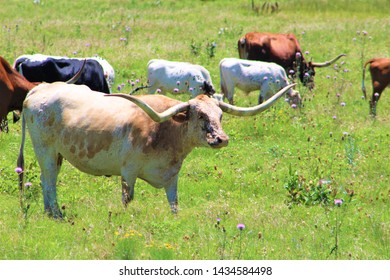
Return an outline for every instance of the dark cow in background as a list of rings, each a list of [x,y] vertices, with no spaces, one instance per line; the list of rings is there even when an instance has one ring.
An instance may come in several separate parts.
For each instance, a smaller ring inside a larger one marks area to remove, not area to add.
[[[4,58],[0,56],[0,131],[8,131],[8,126],[7,117],[8,113],[13,111],[17,111],[21,112],[23,107],[23,103],[29,91],[41,83],[38,82],[30,82],[23,76],[14,69]],[[83,61],[75,75],[66,81],[68,84],[72,84],[76,82],[80,77],[87,61]],[[14,122],[18,120],[18,118],[16,119],[14,113]]]
[[[114,81],[114,71],[111,65],[104,59],[98,57],[84,58],[71,58],[55,56],[50,56],[39,54],[32,55],[23,55],[17,58],[14,63],[14,68],[31,82],[46,82],[50,83],[58,81],[66,81],[73,77],[80,68],[84,60],[87,61],[81,77],[75,84],[85,84],[93,90],[105,93],[110,93],[112,85]]]
[[[29,81],[15,70],[11,66],[4,58],[0,56],[0,131],[8,131],[7,117],[8,113],[14,110],[22,111],[23,102],[28,92],[38,84]]]
[[[266,62],[273,62],[279,64],[286,70],[287,74],[291,74],[292,69],[294,78],[297,73],[301,82],[310,89],[314,88],[314,83],[315,67],[327,67],[346,54],[341,54],[329,61],[323,63],[307,62],[303,55],[302,50],[296,37],[294,34],[281,34],[262,32],[249,32],[238,40],[238,50],[240,59],[265,61]]]
[[[376,105],[379,100],[381,95],[385,88],[390,86],[390,58],[374,58],[365,62],[363,67],[362,88],[363,93],[365,98],[367,98],[366,90],[364,82],[365,78],[365,73],[366,67],[369,63],[371,68],[369,68],[371,75],[373,90],[372,96],[370,102],[370,112],[374,117],[376,114]]]

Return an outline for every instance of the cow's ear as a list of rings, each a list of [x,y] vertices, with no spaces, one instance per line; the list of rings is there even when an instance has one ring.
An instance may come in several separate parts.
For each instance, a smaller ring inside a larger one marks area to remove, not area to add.
[[[189,115],[188,111],[184,111],[186,112],[181,112],[177,114],[172,117],[173,119],[174,120],[180,123],[183,123],[189,120]]]

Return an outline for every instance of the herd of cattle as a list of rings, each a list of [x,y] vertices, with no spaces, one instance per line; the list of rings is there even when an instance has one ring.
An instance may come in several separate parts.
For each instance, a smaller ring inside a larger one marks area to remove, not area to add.
[[[314,67],[330,66],[345,54],[323,63],[306,62],[296,37],[292,34],[278,34],[251,32],[238,40],[239,59],[227,57],[220,62],[220,83],[222,94],[230,103],[225,103],[218,95],[207,70],[198,64],[153,59],[147,65],[149,95],[112,94],[111,89],[115,79],[114,70],[106,60],[96,57],[84,59],[29,55],[18,57],[12,66],[0,56],[0,119],[5,122],[10,111],[22,111],[22,141],[17,167],[24,168],[23,150],[27,125],[41,170],[41,182],[43,190],[45,210],[55,217],[61,217],[56,195],[56,182],[63,157],[81,171],[94,175],[117,175],[122,177],[122,201],[125,205],[133,199],[135,180],[140,178],[157,188],[164,188],[172,211],[177,212],[177,191],[178,175],[183,161],[193,148],[201,146],[220,148],[228,145],[228,137],[222,129],[221,120],[223,112],[239,116],[255,115],[265,110],[286,93],[291,104],[299,105],[301,101],[299,93],[293,89],[296,84],[288,81],[297,77],[311,90],[314,86]],[[370,103],[370,112],[375,115],[375,108],[382,92],[390,83],[390,59],[381,58],[368,61],[372,78],[373,94]],[[248,93],[259,89],[259,105],[248,108],[233,106],[234,87]],[[190,93],[193,97],[187,102],[181,102],[156,93]],[[19,172],[20,191],[23,191],[23,172]],[[366,96],[363,71],[362,89]]]

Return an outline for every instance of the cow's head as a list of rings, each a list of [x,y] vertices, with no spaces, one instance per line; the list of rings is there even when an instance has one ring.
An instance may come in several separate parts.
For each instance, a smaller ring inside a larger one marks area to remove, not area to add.
[[[298,68],[299,73],[299,77],[304,86],[307,86],[311,91],[314,87],[314,83],[315,69],[317,66],[318,68],[325,67],[329,66],[334,63],[339,59],[344,56],[345,56],[345,54],[341,54],[331,60],[322,63],[310,62],[306,62],[304,58],[302,57],[301,56],[301,61],[298,65],[299,69]]]
[[[185,124],[188,128],[187,133],[194,137],[190,137],[193,146],[206,146],[214,148],[220,148],[228,145],[229,138],[223,130],[221,123],[223,112],[237,116],[252,116],[261,113],[267,109],[279,98],[297,84],[290,84],[281,90],[265,102],[256,106],[248,108],[234,106],[205,95],[200,95],[188,101],[177,104],[160,113],[156,111],[142,100],[134,96],[123,94],[115,94],[105,95],[108,97],[122,97],[134,103],[146,112],[155,122],[162,123],[172,118],[177,122]]]

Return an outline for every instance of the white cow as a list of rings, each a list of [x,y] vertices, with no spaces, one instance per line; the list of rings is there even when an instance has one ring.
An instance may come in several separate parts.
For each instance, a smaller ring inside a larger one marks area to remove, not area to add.
[[[233,104],[234,87],[236,87],[248,94],[253,91],[260,90],[260,93],[258,103],[260,104],[269,98],[279,90],[290,84],[289,83],[285,70],[280,65],[273,63],[258,61],[247,60],[232,58],[226,58],[221,60],[220,65],[220,80],[222,92],[231,104]],[[298,105],[301,99],[299,93],[291,88],[287,93],[291,103]]]
[[[157,59],[149,60],[147,67],[148,71],[149,94],[153,94],[157,92],[163,94],[168,92],[173,93],[185,93],[189,92],[194,97],[200,94],[206,94],[211,95],[216,92],[212,83],[209,71],[202,66],[185,62],[179,62]]]

